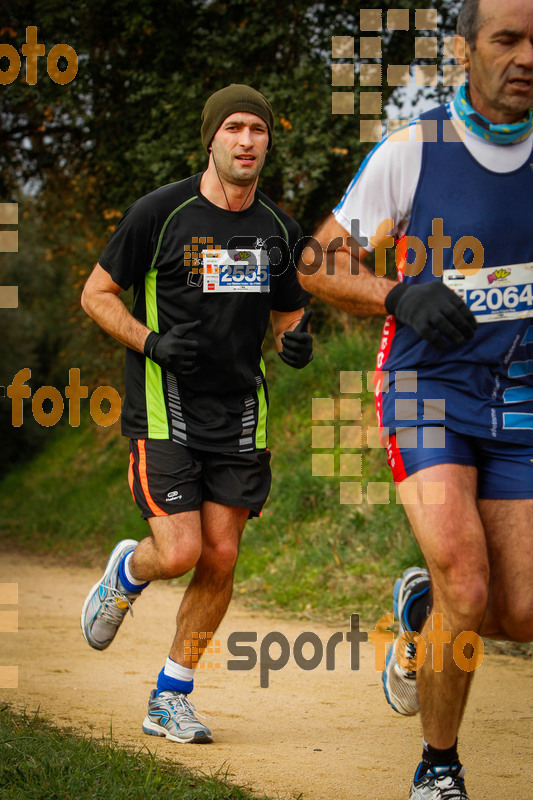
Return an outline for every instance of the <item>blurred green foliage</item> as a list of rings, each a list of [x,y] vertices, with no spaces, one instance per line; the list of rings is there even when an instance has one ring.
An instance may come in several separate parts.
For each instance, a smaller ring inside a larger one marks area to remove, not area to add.
[[[51,385],[63,392],[70,368],[77,367],[90,390],[106,382],[121,390],[123,350],[86,318],[78,305],[82,286],[127,205],[157,187],[205,169],[206,157],[199,138],[201,109],[210,93],[231,82],[247,83],[264,92],[273,105],[275,116],[274,146],[261,177],[260,187],[299,221],[305,234],[310,234],[338,201],[371,146],[358,140],[359,86],[357,81],[360,7],[381,9],[384,25],[387,11],[398,3],[381,0],[308,2],[301,0],[171,0],[165,4],[152,0],[79,0],[73,5],[40,0],[3,0],[0,40],[21,52],[28,26],[37,26],[37,41],[45,45],[46,56],[55,44],[66,43],[76,51],[79,63],[77,76],[65,86],[54,83],[47,74],[47,58],[39,56],[36,85],[25,83],[25,58],[16,79],[0,88],[0,202],[19,202],[19,254],[0,254],[0,284],[19,286],[19,309],[0,310],[3,335],[0,352],[0,386],[8,386],[17,370],[30,367],[32,392],[41,385]],[[355,37],[355,115],[331,115],[331,36]],[[40,428],[32,419],[30,398],[23,428],[12,428],[10,402],[0,400],[0,426],[4,438],[0,474],[17,461],[35,453],[52,431]],[[383,64],[411,63],[414,55],[414,14],[410,13],[411,31],[382,32]],[[439,12],[439,34],[450,32],[454,0],[437,0],[433,5]],[[315,316],[315,330],[330,327],[337,313],[324,308]],[[402,0],[403,9],[428,8],[427,0]],[[382,88],[384,106],[395,90],[384,82]]]

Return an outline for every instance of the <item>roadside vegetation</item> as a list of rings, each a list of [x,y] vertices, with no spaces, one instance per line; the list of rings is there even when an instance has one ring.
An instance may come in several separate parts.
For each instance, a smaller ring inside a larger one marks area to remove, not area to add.
[[[54,728],[37,712],[12,712],[4,705],[0,705],[0,797],[16,800],[122,800],[175,800],[178,796],[182,800],[261,800],[257,796],[229,783],[223,772],[210,776],[193,772],[174,762],[157,758],[145,747],[136,751],[120,748],[114,744],[112,736],[96,739],[78,736],[71,732]]]

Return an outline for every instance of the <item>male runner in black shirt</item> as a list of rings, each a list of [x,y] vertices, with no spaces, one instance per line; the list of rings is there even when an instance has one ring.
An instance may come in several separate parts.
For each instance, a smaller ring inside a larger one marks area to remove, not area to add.
[[[189,699],[197,660],[185,643],[200,637],[199,648],[204,648],[220,623],[229,604],[241,534],[248,518],[259,514],[270,489],[270,454],[266,447],[267,392],[261,350],[270,317],[279,354],[290,365],[300,369],[312,359],[312,338],[306,330],[309,312],[302,318],[307,296],[296,280],[295,263],[303,243],[300,227],[257,188],[259,174],[272,143],[274,120],[271,106],[262,94],[248,86],[232,84],[209,97],[202,114],[202,142],[210,157],[206,172],[153,191],[128,208],[84,288],[82,307],[105,330],[126,346],[126,395],[122,415],[122,433],[130,438],[129,482],[133,495],[150,527],[150,534],[140,542],[125,539],[113,549],[103,577],[88,594],[81,617],[83,635],[90,646],[101,651],[111,643],[128,609],[150,581],[180,577],[194,567],[194,573],[178,611],[176,636],[150,697],[143,731],[181,742],[211,741],[211,731],[197,719]],[[118,295],[134,284],[134,306],[131,315]]]

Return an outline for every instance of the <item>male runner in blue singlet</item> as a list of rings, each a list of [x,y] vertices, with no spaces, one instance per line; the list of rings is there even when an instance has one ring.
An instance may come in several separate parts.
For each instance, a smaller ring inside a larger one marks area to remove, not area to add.
[[[466,0],[459,15],[455,54],[469,76],[452,103],[430,111],[409,126],[407,142],[388,136],[370,153],[331,216],[316,234],[325,251],[335,248],[335,275],[300,264],[302,286],[324,299],[355,314],[387,315],[378,360],[376,400],[379,422],[388,438],[388,458],[401,500],[430,570],[409,569],[395,587],[395,608],[401,631],[421,630],[429,654],[418,670],[390,648],[383,681],[388,701],[400,713],[413,714],[420,708],[424,739],[423,754],[412,783],[410,800],[467,800],[463,769],[457,754],[457,736],[473,672],[472,648],[454,654],[452,644],[465,631],[518,641],[533,640],[533,233],[533,2],[529,0]],[[391,234],[397,239],[398,283],[370,272],[362,262],[369,251],[376,247],[376,263],[384,262],[384,250],[394,244]],[[443,670],[433,670],[430,642],[440,619],[451,640],[443,646]],[[357,242],[347,236],[356,227],[361,232]]]

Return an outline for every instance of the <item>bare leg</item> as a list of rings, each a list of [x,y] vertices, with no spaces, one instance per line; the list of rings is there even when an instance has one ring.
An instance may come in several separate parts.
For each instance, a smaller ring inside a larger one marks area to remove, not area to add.
[[[249,513],[247,509],[232,507],[205,501],[199,511],[184,512],[166,517],[150,517],[151,534],[140,542],[134,552],[130,566],[133,576],[139,580],[149,581],[179,577],[195,567],[195,571],[178,611],[177,631],[169,656],[176,662],[188,667],[196,666],[184,652],[184,641],[198,638],[198,633],[215,632],[228,607],[232,594],[234,570],[238,555],[240,540]],[[201,638],[198,646],[206,647],[205,637]]]
[[[195,668],[208,640],[220,623],[228,607],[232,593],[234,568],[237,560],[241,535],[250,512],[246,509],[231,507],[205,501],[199,511],[150,518],[151,535],[139,543],[132,558],[132,574],[140,580],[152,580],[177,577],[195,566],[195,571],[178,610],[176,634],[170,651],[170,658],[182,667]],[[143,723],[143,730],[147,733],[187,742],[212,740],[211,731],[195,717],[194,708],[181,690],[193,687],[189,684],[192,674],[173,674],[168,679],[166,667],[157,680],[158,695],[154,689],[150,697],[147,715]],[[195,639],[199,653],[193,653],[190,645]],[[180,672],[174,663],[172,669]],[[190,644],[187,652],[185,642]]]
[[[486,500],[479,500],[479,507],[485,530],[488,545],[491,573],[489,597],[489,605],[482,629],[484,635],[524,642],[533,640],[533,499],[505,500]]]
[[[443,646],[443,670],[438,672],[433,669],[430,646],[424,664],[417,673],[417,680],[424,737],[434,747],[445,750],[455,743],[465,704],[472,674],[459,669],[453,658],[452,643],[460,633],[467,630],[478,631],[487,609],[489,576],[489,561],[484,530],[477,506],[477,473],[474,467],[450,464],[443,464],[421,470],[405,480],[399,487],[400,497],[405,494],[405,484],[416,482],[419,501],[416,505],[406,505],[405,510],[428,565],[433,587],[433,614],[442,614],[443,629],[451,633],[451,643]],[[426,482],[445,483],[445,504],[422,504],[423,488]],[[426,640],[431,627],[431,617],[421,633]]]
[[[197,665],[191,661],[190,655],[184,653],[184,641],[199,637],[199,648],[205,647],[208,641],[198,634],[216,631],[225,614],[232,596],[234,571],[238,556],[240,540],[249,513],[247,509],[225,506],[211,502],[204,502],[201,510],[202,532],[202,553],[179,609],[177,619],[177,631],[170,653],[171,658],[184,666],[192,667]]]
[[[190,511],[163,517],[153,517],[149,519],[151,534],[143,539],[136,548],[130,562],[130,568],[133,576],[138,580],[149,581],[179,577],[187,572],[196,564],[201,553],[201,520],[199,511]]]

